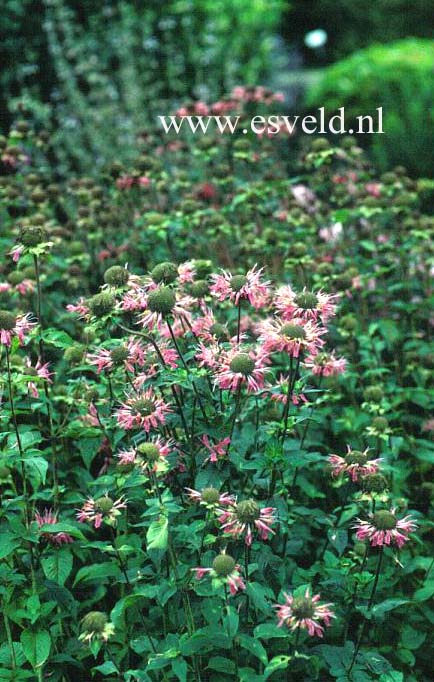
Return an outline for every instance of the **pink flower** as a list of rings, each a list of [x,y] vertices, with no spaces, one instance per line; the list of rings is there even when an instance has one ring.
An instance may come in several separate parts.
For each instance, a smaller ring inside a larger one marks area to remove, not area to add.
[[[53,533],[41,531],[41,538],[50,544],[57,546],[64,544],[73,543],[73,538],[67,533],[63,532]],[[58,523],[57,513],[50,509],[45,509],[42,515],[37,510],[35,513],[35,520],[39,529],[44,525],[54,525]]]
[[[198,350],[195,355],[196,360],[198,361],[199,367],[207,367],[212,369],[219,366],[219,361],[218,361],[220,350],[217,345],[205,345],[201,343],[198,346]]]
[[[160,286],[146,293],[144,312],[139,316],[138,321],[142,327],[151,330],[158,326],[159,331],[163,332],[162,328],[166,319],[169,315],[177,321],[184,318],[190,321],[191,315],[188,308],[194,300],[189,297],[183,297],[177,296],[173,290],[166,286]],[[179,335],[185,332],[182,326],[179,331]],[[163,335],[170,337],[170,333],[168,330]]]
[[[296,317],[304,321],[310,321],[315,323],[321,320],[323,324],[327,324],[330,318],[334,316],[336,311],[336,295],[327,294],[321,291],[313,292],[304,288],[302,292],[297,293],[288,285],[277,290],[274,305],[284,320],[291,321]]]
[[[288,399],[288,377],[281,376],[277,382],[275,386],[271,387],[272,389],[270,396],[272,400],[285,404]],[[290,399],[292,403],[296,406],[302,403],[307,403],[308,401],[306,397],[303,393],[298,393],[293,390],[290,395]],[[279,392],[272,392],[276,390]]]
[[[327,332],[326,330],[311,322],[300,318],[294,318],[290,321],[277,318],[273,318],[265,321],[261,326],[261,331],[258,341],[262,343],[262,347],[265,353],[280,352],[284,352],[293,357],[298,358],[301,352],[306,351],[314,356],[324,344],[324,340],[320,337]]]
[[[329,353],[322,352],[315,355],[307,357],[303,364],[315,375],[327,377],[330,376],[336,376],[345,372],[347,363],[346,358],[336,358],[333,352]]]
[[[82,507],[77,513],[77,518],[80,523],[89,522],[93,524],[96,530],[101,527],[103,521],[112,526],[116,525],[117,518],[121,513],[120,509],[124,509],[128,506],[122,497],[114,501],[107,494],[97,499],[89,498],[85,501]]]
[[[195,572],[195,577],[199,580],[208,575],[212,578],[213,582],[216,586],[226,585],[229,587],[230,595],[233,596],[240,590],[245,590],[246,586],[241,576],[241,568],[232,557],[224,553],[222,553],[215,558],[211,568],[205,568],[201,567],[190,569]]]
[[[267,355],[260,351],[251,349],[244,350],[238,346],[234,346],[233,348],[227,351],[223,351],[218,364],[215,368],[215,384],[222,389],[229,390],[235,392],[240,387],[244,385],[248,392],[254,392],[263,388],[265,383],[265,375],[268,370],[266,366],[268,359]]]
[[[231,440],[229,437],[227,437],[213,445],[210,442],[208,437],[205,433],[201,438],[202,444],[207,448],[210,453],[209,457],[204,461],[210,461],[214,463],[218,461],[218,459],[226,456]]]
[[[23,281],[16,285],[16,290],[21,296],[25,296],[34,292],[35,288],[35,283],[31,280],[26,278]]]
[[[267,304],[269,296],[269,282],[264,282],[261,280],[263,269],[256,270],[256,265],[244,275],[233,275],[223,269],[221,274],[211,276],[213,283],[210,288],[210,293],[220,301],[230,300],[237,305],[242,300],[248,300],[252,306],[258,309],[262,308]]]
[[[26,369],[24,373],[28,375],[32,375],[36,378],[27,382],[28,389],[34,398],[37,398],[39,394],[38,388],[36,384],[37,378],[42,379],[48,382],[48,383],[52,383],[52,379],[53,373],[49,371],[49,362],[42,364],[42,363],[39,357],[34,367],[32,366],[30,358],[26,356],[25,363]]]
[[[331,244],[331,245],[335,245],[341,238],[343,233],[343,227],[342,223],[338,222],[329,227],[324,227],[319,230],[319,236],[325,241]]]
[[[189,499],[209,509],[215,509],[220,506],[226,506],[235,504],[235,497],[227,493],[221,493],[216,489],[212,487],[208,487],[198,491],[187,487],[185,489],[188,493]]]
[[[195,318],[191,326],[193,334],[202,340],[207,344],[214,344],[218,341],[227,340],[229,335],[226,326],[219,323],[216,319],[212,310],[204,307],[203,311],[203,315]]]
[[[237,502],[226,509],[219,510],[221,513],[218,520],[224,533],[229,534],[236,538],[245,535],[245,543],[248,547],[252,544],[253,536],[253,531],[256,530],[262,540],[267,540],[274,532],[271,527],[276,521],[276,510],[271,507],[260,508],[256,501],[252,499]]]
[[[327,458],[332,468],[332,476],[336,477],[343,474],[349,477],[353,482],[357,482],[364,476],[370,474],[377,473],[381,459],[369,459],[368,453],[369,448],[362,452],[361,451],[351,450],[350,446],[347,446],[347,453],[344,458],[336,454],[332,454]]]
[[[135,448],[118,452],[119,461],[117,465],[126,467],[135,466],[147,472],[152,471],[157,473],[160,462],[165,462],[168,455],[172,452],[173,444],[172,440],[165,442],[159,437],[141,443]]]
[[[193,261],[188,261],[183,263],[178,266],[179,280],[180,284],[184,284],[193,282],[196,274],[196,270]]]
[[[137,395],[130,395],[122,405],[116,412],[117,421],[120,427],[127,430],[135,428],[143,428],[147,433],[152,429],[158,428],[158,426],[165,423],[166,415],[171,411],[171,407],[167,404],[162,399],[157,397],[151,388],[150,388]]]
[[[84,297],[80,297],[80,298],[76,304],[68,304],[65,309],[69,312],[77,314],[79,318],[88,319],[90,312],[89,308]]]
[[[324,626],[331,626],[331,619],[335,617],[334,613],[330,609],[332,603],[320,604],[320,594],[311,596],[307,587],[304,596],[296,597],[290,594],[284,593],[285,603],[273,605],[277,612],[278,624],[279,627],[286,626],[292,631],[299,629],[307,629],[309,636],[314,636],[323,637]]]
[[[36,322],[30,320],[32,314],[19,315],[17,316],[10,312],[5,310],[0,310],[0,344],[10,347],[13,338],[17,338],[20,345],[23,345],[25,341],[25,336],[32,328],[36,326]]]
[[[9,255],[13,257],[12,258],[13,262],[18,262],[22,254],[25,250],[25,249],[24,245],[20,244],[14,246],[9,253]]]
[[[369,540],[371,546],[381,546],[395,544],[400,549],[409,539],[408,535],[416,530],[417,524],[409,515],[399,520],[395,515],[396,509],[392,508],[391,510],[380,510],[371,515],[369,521],[364,521],[358,518],[357,523],[354,527],[357,539],[361,541]]]
[[[95,365],[98,373],[111,370],[117,367],[123,367],[123,369],[132,373],[135,371],[135,366],[143,366],[145,362],[145,350],[140,341],[131,338],[124,344],[118,345],[111,349],[100,348],[94,353],[87,354],[87,361]]]

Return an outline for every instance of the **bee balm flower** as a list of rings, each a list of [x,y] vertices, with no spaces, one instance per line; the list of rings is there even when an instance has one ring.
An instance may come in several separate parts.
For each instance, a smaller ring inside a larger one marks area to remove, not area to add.
[[[10,347],[14,337],[18,338],[19,344],[23,346],[25,335],[37,324],[30,321],[30,313],[16,316],[12,313],[6,310],[0,310],[0,344]]]
[[[233,597],[239,590],[245,590],[246,586],[240,574],[241,568],[232,557],[224,553],[222,553],[215,558],[212,565],[212,568],[198,568],[192,569],[195,573],[195,578],[200,579],[208,574],[218,586],[220,584],[225,584],[229,586],[230,593]]]
[[[331,619],[336,617],[330,608],[333,604],[320,604],[320,594],[311,596],[307,588],[304,596],[296,597],[290,594],[284,593],[285,599],[285,604],[277,604],[273,607],[276,609],[279,627],[285,625],[292,631],[297,630],[299,628],[307,630],[310,636],[314,636],[323,637],[324,627],[331,625]]]
[[[103,521],[112,526],[116,524],[117,517],[121,514],[120,510],[128,507],[122,497],[115,501],[112,500],[107,494],[97,499],[90,498],[83,504],[82,509],[78,511],[77,516],[78,521],[83,522],[92,522],[96,530],[100,527]]]
[[[263,269],[256,270],[256,265],[244,275],[234,275],[224,270],[220,274],[212,275],[213,283],[210,288],[210,293],[220,301],[229,300],[238,305],[241,300],[247,300],[254,308],[259,309],[263,307],[267,304],[269,292],[269,282],[264,282],[261,280]]]
[[[333,453],[327,458],[332,468],[332,476],[336,477],[342,474],[347,475],[353,482],[357,482],[363,477],[369,474],[377,473],[381,459],[369,459],[368,452],[368,447],[364,452],[353,450],[347,445],[348,450],[346,455],[342,457]]]
[[[117,420],[120,427],[129,430],[135,428],[143,428],[147,433],[153,428],[157,428],[160,424],[164,424],[166,416],[171,410],[170,406],[161,399],[156,396],[151,387],[140,394],[129,396],[128,398],[116,412]]]
[[[271,527],[276,521],[276,511],[273,507],[260,508],[256,501],[252,499],[248,499],[237,503],[225,510],[220,510],[221,514],[218,519],[224,532],[238,538],[245,535],[245,544],[249,547],[252,543],[254,530],[256,530],[262,540],[267,540],[274,532]]]
[[[253,350],[246,351],[240,350],[237,346],[232,349],[222,353],[216,373],[215,383],[221,388],[232,391],[236,391],[240,385],[245,385],[249,392],[258,391],[264,387],[264,376],[267,371],[265,366],[267,359],[266,354],[261,354]]]
[[[358,519],[355,526],[357,539],[361,541],[368,540],[372,546],[381,546],[394,544],[400,549],[409,539],[409,534],[417,529],[417,523],[408,515],[401,519],[396,518],[396,509],[392,508],[391,510],[380,510],[371,515],[369,522]]]

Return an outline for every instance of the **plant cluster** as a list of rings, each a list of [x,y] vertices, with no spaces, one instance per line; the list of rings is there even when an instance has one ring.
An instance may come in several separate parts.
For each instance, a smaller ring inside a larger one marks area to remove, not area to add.
[[[162,139],[151,130],[132,164],[113,164],[98,177],[59,177],[51,164],[51,141],[21,118],[0,142],[2,214],[0,294],[0,361],[2,369],[0,592],[2,603],[0,680],[88,679],[132,682],[306,680],[429,682],[434,585],[432,551],[433,506],[432,333],[432,184],[410,179],[401,166],[379,176],[351,137],[338,148],[320,137],[302,150],[292,177],[282,151],[292,141],[229,136]],[[242,89],[213,105],[235,108],[248,117],[250,105],[269,107],[274,95],[262,89]]]

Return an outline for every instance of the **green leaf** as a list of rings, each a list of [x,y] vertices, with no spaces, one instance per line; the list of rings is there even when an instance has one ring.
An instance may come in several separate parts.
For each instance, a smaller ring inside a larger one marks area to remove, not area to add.
[[[71,572],[73,564],[73,557],[68,548],[57,550],[51,555],[41,558],[41,563],[44,574],[48,579],[56,582],[60,585],[64,585]]]
[[[88,582],[96,580],[102,582],[112,577],[119,577],[120,571],[117,565],[113,562],[106,562],[99,564],[94,564],[89,566],[85,566],[80,569],[76,575],[74,582],[74,587],[80,582]]]
[[[216,670],[220,672],[231,674],[235,673],[236,668],[234,662],[233,662],[227,658],[220,656],[214,656],[209,659],[208,666],[209,669]]]
[[[255,638],[260,638],[266,640],[277,638],[283,638],[287,637],[287,632],[283,628],[279,628],[275,623],[265,623],[259,625],[255,628],[254,633]]]
[[[148,550],[154,549],[159,550],[163,550],[167,548],[168,540],[168,517],[162,516],[157,520],[152,522],[146,534],[147,546]]]
[[[240,634],[237,638],[241,647],[242,648],[248,651],[257,658],[265,665],[268,663],[268,659],[266,651],[261,642],[254,638],[248,635],[244,634]]]
[[[186,661],[182,658],[178,658],[172,661],[172,670],[177,677],[180,682],[187,682],[187,673],[188,667]]]
[[[30,476],[37,487],[41,484],[45,484],[47,471],[48,471],[48,462],[42,457],[31,457],[24,460],[24,464],[27,471],[27,475]]]
[[[11,533],[5,529],[5,525],[3,524],[1,529],[0,536],[0,559],[6,558],[9,554],[13,552],[20,544],[20,540]]]
[[[56,533],[63,532],[68,534],[78,539],[86,541],[86,538],[81,531],[75,526],[66,522],[60,522],[55,524],[46,524],[42,525],[39,529],[41,533]]]
[[[409,625],[405,625],[402,631],[401,636],[401,643],[404,648],[412,650],[416,650],[422,645],[426,638],[427,634],[416,630]]]
[[[374,617],[376,616],[380,617],[384,615],[384,614],[401,606],[410,602],[408,600],[395,598],[391,598],[384,601],[378,604],[372,608],[372,613]]]
[[[72,345],[74,342],[72,338],[65,332],[61,330],[53,328],[49,328],[43,331],[42,337],[45,342],[58,348],[65,349]]]
[[[96,667],[92,669],[95,670],[99,672],[104,675],[109,675],[113,673],[119,673],[118,669],[112,661],[106,661],[102,664],[97,666]]]
[[[40,631],[24,630],[21,634],[21,642],[25,656],[34,669],[42,666],[49,656],[51,645],[51,641],[49,633],[46,631]]]
[[[292,657],[284,655],[276,655],[264,669],[264,680],[266,680],[275,672],[279,670],[285,670],[288,666],[289,662]]]

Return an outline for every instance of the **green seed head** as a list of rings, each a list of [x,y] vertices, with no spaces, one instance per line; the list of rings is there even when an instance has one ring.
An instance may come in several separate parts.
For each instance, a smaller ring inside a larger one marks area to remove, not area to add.
[[[81,621],[81,628],[83,632],[93,632],[101,634],[104,632],[104,629],[108,622],[108,618],[106,614],[102,612],[98,611],[92,611],[85,615]]]
[[[151,272],[151,276],[154,282],[158,284],[162,283],[169,284],[175,281],[178,276],[178,271],[177,267],[174,263],[170,262],[163,262],[156,265]]]
[[[175,306],[176,300],[174,292],[166,286],[160,286],[159,288],[150,292],[148,296],[148,307],[151,312],[156,312],[161,314],[164,316],[170,314]]]
[[[284,325],[283,325],[280,331],[281,336],[289,338],[298,340],[302,340],[306,338],[306,333],[303,327],[299,325],[289,323]]]
[[[300,258],[306,255],[308,250],[306,245],[302,242],[297,242],[292,245],[291,250],[292,254],[296,257]]]
[[[233,276],[230,282],[231,289],[236,293],[238,293],[246,283],[247,281],[246,277],[243,275],[237,275]]]
[[[0,329],[6,331],[10,331],[15,328],[16,322],[16,318],[13,314],[8,311],[4,310],[0,310]]]
[[[252,499],[250,499],[239,502],[236,507],[236,515],[238,519],[241,523],[250,523],[258,519],[260,515],[260,508],[256,501]]]
[[[386,490],[388,486],[387,479],[381,474],[375,473],[365,475],[362,480],[362,487],[365,492],[370,493],[381,493]]]
[[[140,443],[137,449],[138,453],[148,462],[153,463],[159,460],[160,454],[158,447],[153,443]]]
[[[317,296],[312,292],[300,292],[295,298],[295,302],[299,308],[306,309],[311,309],[315,308],[318,302]]]
[[[212,267],[212,262],[208,260],[203,260],[199,259],[194,261],[194,266],[198,279],[204,279],[211,273]],[[220,220],[221,222],[221,215]]]
[[[110,497],[106,496],[101,496],[103,497],[98,498],[95,503],[97,510],[101,512],[106,513],[110,512],[113,507],[113,501]]]
[[[121,364],[126,361],[129,355],[128,349],[124,346],[119,346],[111,350],[110,355],[111,359],[115,365]]]
[[[192,296],[198,298],[203,298],[209,291],[209,283],[205,280],[197,280],[190,285],[190,291]]]
[[[112,311],[115,304],[115,299],[110,293],[106,292],[102,292],[95,295],[89,300],[88,304],[91,311],[93,315],[97,317],[101,317],[106,314]]]
[[[255,367],[255,362],[251,359],[247,353],[240,353],[236,354],[230,363],[230,370],[235,373],[240,373],[244,376],[250,375],[253,371]]]
[[[374,514],[373,519],[373,524],[377,529],[382,530],[393,530],[397,524],[397,520],[395,516],[392,512],[385,510],[380,510]]]
[[[234,559],[230,556],[226,554],[221,554],[215,558],[213,562],[212,567],[217,575],[223,577],[230,575],[233,571],[235,567],[236,563]]]
[[[356,542],[354,545],[353,551],[360,557],[364,557],[366,552],[366,546],[364,543],[360,542]]]
[[[220,495],[219,491],[215,488],[211,487],[210,487],[203,489],[201,493],[202,500],[208,504],[217,504],[219,500],[220,496]]]
[[[227,340],[228,335],[227,330],[225,326],[219,323],[215,323],[210,327],[209,331],[218,341],[222,341]]]
[[[379,403],[382,399],[384,395],[383,391],[381,386],[375,385],[371,385],[373,386],[368,386],[365,390],[363,394],[364,398],[367,402]]]
[[[111,286],[115,287],[119,287],[125,285],[128,281],[129,277],[129,273],[127,269],[121,266],[114,265],[106,270],[104,274],[104,279],[105,283]]]
[[[81,344],[74,344],[67,348],[64,353],[64,357],[67,362],[72,364],[76,364],[80,363],[83,359],[84,354],[85,350],[85,346]]]
[[[365,465],[368,460],[368,454],[360,451],[355,450],[349,452],[345,457],[346,464],[351,465],[355,464],[360,465]]]
[[[298,597],[293,600],[291,605],[291,609],[294,616],[297,620],[308,619],[314,617],[314,606],[311,600],[305,597]]]
[[[30,247],[34,247],[38,245],[43,242],[47,241],[47,235],[46,231],[43,227],[39,226],[26,226],[28,227],[23,227],[20,233],[19,241],[25,246]]]
[[[148,416],[154,412],[155,408],[153,401],[149,399],[139,399],[134,401],[133,407],[136,412],[142,416]]]
[[[387,419],[383,417],[375,417],[372,422],[372,427],[378,432],[384,432],[388,429],[389,425],[389,423]]]

